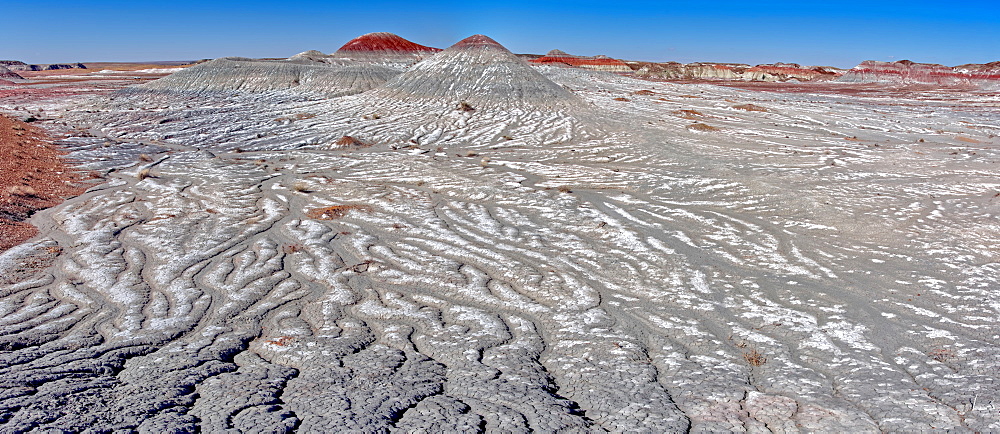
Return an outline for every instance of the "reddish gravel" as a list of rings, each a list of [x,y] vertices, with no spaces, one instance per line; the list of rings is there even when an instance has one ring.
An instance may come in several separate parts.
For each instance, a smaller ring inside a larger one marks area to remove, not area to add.
[[[36,235],[38,229],[23,221],[36,211],[56,205],[65,198],[80,194],[85,190],[81,182],[90,177],[68,167],[57,147],[51,143],[42,130],[29,124],[0,115],[0,251],[6,250]]]

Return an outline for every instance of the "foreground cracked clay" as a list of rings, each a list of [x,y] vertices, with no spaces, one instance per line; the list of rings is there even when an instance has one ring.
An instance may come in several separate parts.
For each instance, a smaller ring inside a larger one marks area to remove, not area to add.
[[[108,182],[30,219],[42,235],[0,255],[0,425],[5,432],[52,431],[470,432],[721,432],[1000,431],[1000,252],[1000,163],[997,95],[981,93],[914,92],[903,95],[776,94],[693,84],[654,83],[603,73],[549,66],[530,66],[488,38],[476,36],[411,66],[281,64],[282,82],[248,81],[240,73],[266,77],[271,63],[231,59],[207,63],[107,97],[70,99],[41,107],[58,122],[87,132],[61,142],[85,169],[105,173]]]

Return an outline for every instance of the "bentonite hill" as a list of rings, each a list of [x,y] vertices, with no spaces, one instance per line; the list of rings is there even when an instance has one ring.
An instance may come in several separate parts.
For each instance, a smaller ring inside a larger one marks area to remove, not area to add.
[[[85,192],[17,222],[36,226],[39,235],[0,254],[0,432],[1000,432],[1000,117],[989,64],[944,73],[918,64],[866,64],[847,72],[785,64],[756,67],[635,63],[555,52],[527,61],[486,36],[473,35],[441,51],[382,32],[359,37],[331,55],[311,50],[281,61],[225,57],[180,69],[96,70],[78,80],[31,74],[0,87],[1,111],[46,129],[90,181]],[[776,92],[664,80],[702,75],[771,81],[810,80]],[[41,134],[12,123],[8,139],[30,149]],[[21,187],[4,197],[8,204],[40,194]],[[36,173],[26,169],[15,182],[31,183]]]

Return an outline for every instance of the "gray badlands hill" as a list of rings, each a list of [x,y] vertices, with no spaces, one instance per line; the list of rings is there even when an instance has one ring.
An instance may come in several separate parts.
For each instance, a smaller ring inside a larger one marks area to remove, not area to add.
[[[531,106],[538,107],[565,107],[581,103],[576,96],[544,76],[523,60],[489,37],[482,35],[474,35],[462,40],[445,50],[417,64],[373,91],[379,96],[408,101],[444,100],[458,104],[464,102],[475,108],[480,106],[517,107]]]
[[[400,72],[377,65],[336,66],[321,64],[307,64],[278,61],[261,61],[238,58],[223,58],[193,66],[161,79],[139,86],[142,89],[201,93],[202,92],[245,92],[258,93],[276,91],[289,91],[330,96],[340,96],[363,92],[381,84]]]
[[[23,79],[23,77],[4,66],[0,64],[0,79]]]

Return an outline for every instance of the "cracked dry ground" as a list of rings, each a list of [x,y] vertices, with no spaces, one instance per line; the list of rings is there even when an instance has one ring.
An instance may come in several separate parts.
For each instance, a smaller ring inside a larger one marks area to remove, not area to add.
[[[0,422],[4,431],[366,431],[616,432],[743,431],[927,432],[999,430],[1000,236],[996,96],[919,93],[893,98],[753,92],[699,85],[652,84],[624,78],[554,68],[541,70],[591,104],[587,111],[561,113],[484,107],[470,113],[442,105],[367,100],[365,94],[322,101],[272,94],[220,98],[136,92],[107,100],[71,100],[46,112],[69,127],[91,131],[62,142],[85,169],[104,172],[108,182],[32,218],[42,236],[0,255]],[[375,145],[358,150],[335,145],[346,134]],[[692,131],[692,118],[715,129]]]

